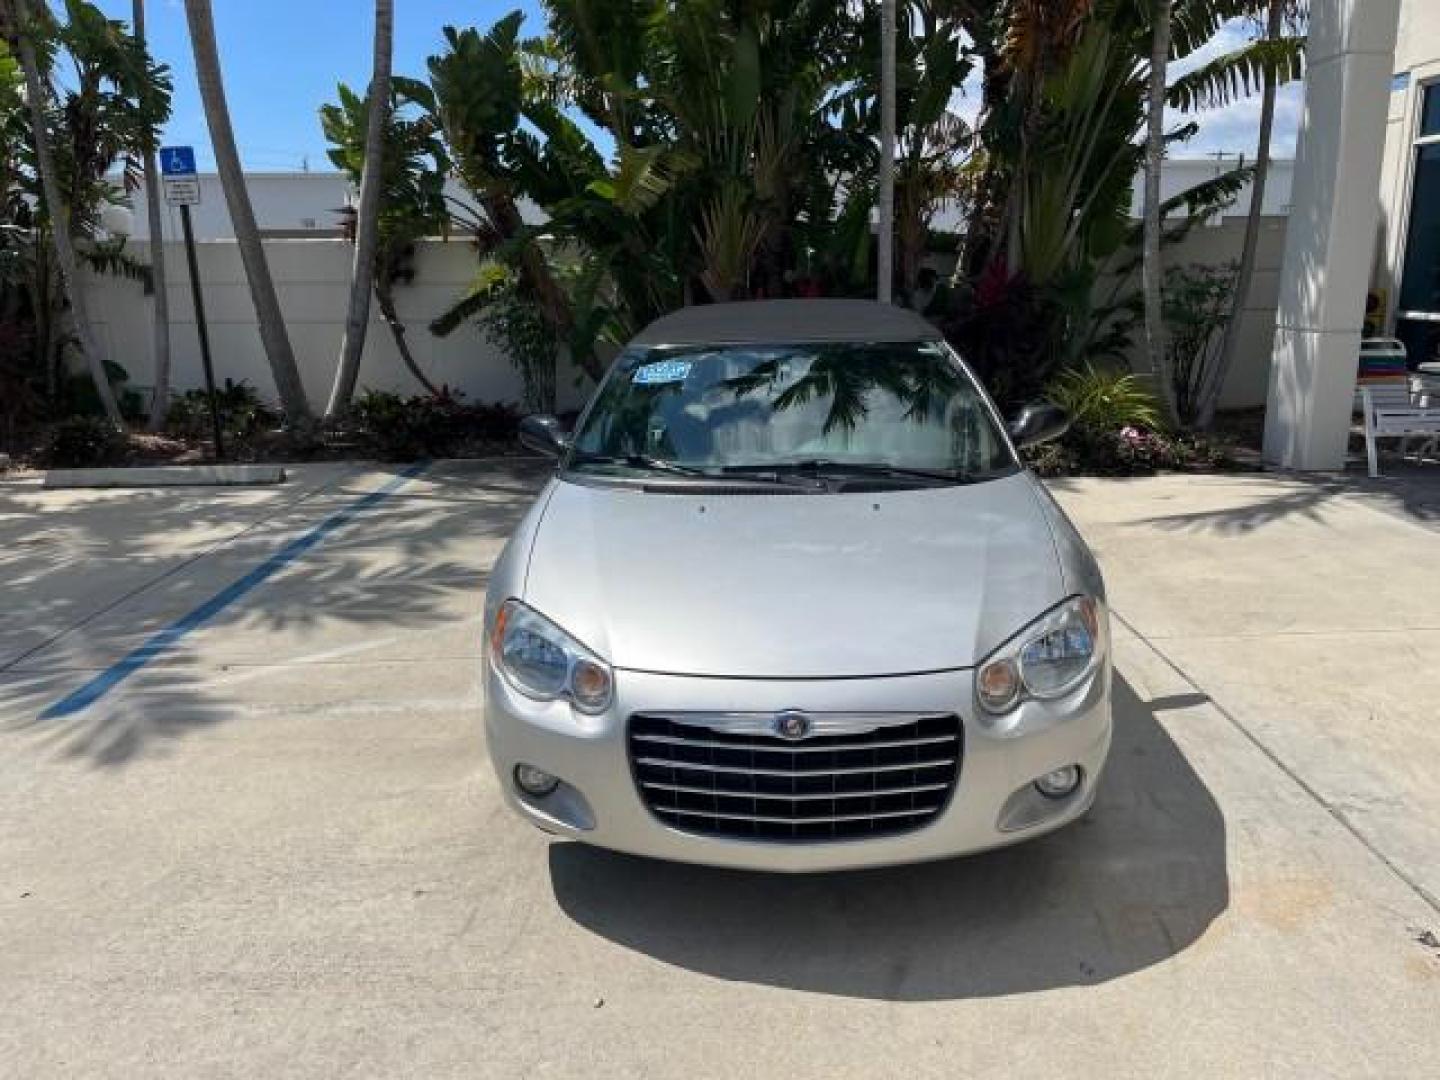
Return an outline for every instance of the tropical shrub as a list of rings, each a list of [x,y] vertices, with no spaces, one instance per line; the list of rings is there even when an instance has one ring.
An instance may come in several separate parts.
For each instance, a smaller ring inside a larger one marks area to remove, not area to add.
[[[1196,422],[1211,381],[1218,377],[1224,328],[1232,309],[1237,267],[1233,263],[1220,266],[1188,266],[1171,268],[1165,274],[1163,290],[1163,310],[1166,329],[1166,349],[1177,418],[1187,426]]]
[[[450,397],[405,398],[393,393],[367,389],[356,398],[350,410],[350,415],[363,441],[379,459],[389,461],[408,461],[426,457],[445,456],[453,438],[455,400]]]
[[[1071,427],[1061,439],[1026,451],[1027,463],[1043,476],[1082,473],[1102,475],[1135,475],[1170,469],[1234,467],[1227,447],[1165,429],[1157,397],[1137,375],[1116,369],[1089,365],[1062,373],[1049,386],[1045,396],[1071,414]]]
[[[261,399],[257,391],[245,379],[237,382],[227,378],[223,386],[216,389],[216,403],[224,436],[230,442],[246,442],[263,431],[277,426],[281,419],[280,414]],[[202,440],[212,436],[212,425],[208,394],[204,389],[191,389],[173,399],[166,420],[166,429],[171,435],[190,440]]]
[[[1072,429],[1097,434],[1113,433],[1125,428],[1156,430],[1162,428],[1160,406],[1155,396],[1135,374],[1088,364],[1084,367],[1064,372],[1053,381],[1047,391],[1047,398],[1067,411],[1072,420]]]
[[[203,440],[211,434],[211,421],[207,397],[204,391],[191,390],[172,397],[166,417],[165,429],[168,434],[188,440]]]
[[[69,371],[59,382],[57,393],[57,406],[62,412],[89,416],[104,416],[104,410],[91,375]],[[122,416],[131,421],[143,418],[145,405],[142,395],[129,385],[129,371],[119,364],[107,359],[104,363],[105,372],[115,394]]]
[[[1059,440],[1023,451],[1026,464],[1041,476],[1057,476],[1078,474],[1108,476],[1145,475],[1164,470],[1227,470],[1239,467],[1228,445],[1189,434],[1177,434],[1126,426],[1118,430],[1096,432],[1074,429]]]
[[[124,438],[109,421],[99,416],[75,416],[61,421],[52,428],[46,446],[46,459],[51,466],[61,468],[76,468],[102,466],[116,463],[123,458],[126,446]]]
[[[1164,470],[1227,470],[1239,467],[1227,445],[1190,435],[1177,435],[1134,428],[1123,429],[1093,436],[1065,438],[1025,450],[1023,454],[1027,465],[1041,476],[1088,475],[1111,476],[1145,475]]]
[[[559,345],[554,329],[536,300],[526,292],[523,280],[500,264],[491,262],[483,265],[462,301],[431,323],[432,330],[439,335],[447,334],[457,326],[466,313],[473,313],[476,324],[494,344],[503,349],[524,382],[524,405],[534,412],[552,413],[555,407],[556,375]]]
[[[149,289],[149,269],[126,251],[124,240],[103,237],[101,219],[108,205],[122,203],[139,182],[143,153],[157,144],[161,125],[169,117],[171,83],[167,68],[157,65],[127,28],[84,0],[52,4],[31,3],[29,19],[0,45],[0,312],[27,325],[25,349],[5,357],[39,399],[31,404],[30,421],[64,416],[100,406],[96,389],[83,396],[67,372],[67,355],[80,344],[61,290],[52,242],[53,215],[43,195],[29,102],[14,51],[18,29],[36,46],[49,140],[78,260],[91,271],[124,277]],[[121,413],[135,419],[144,412],[135,394],[121,395]]]
[[[1053,312],[1045,299],[1021,276],[1011,276],[1001,263],[992,263],[976,281],[962,283],[949,298],[949,308],[935,319],[950,343],[957,349],[1006,413],[1039,395],[1045,384],[1045,369],[1051,364],[1047,325]]]
[[[362,442],[377,458],[388,461],[411,461],[424,458],[453,456],[482,447],[513,442],[521,414],[512,406],[502,403],[466,405],[458,393],[443,388],[440,394],[406,397],[385,391],[367,390],[360,394],[350,409],[349,418]]]
[[[8,447],[17,441],[19,435],[39,414],[43,401],[43,387],[39,386],[26,360],[32,344],[33,328],[30,324],[14,319],[0,320],[0,448]]]
[[[515,442],[522,413],[511,404],[500,402],[488,403],[476,403],[466,407],[464,422],[465,433],[468,438],[486,443],[510,443]],[[574,414],[562,413],[561,418],[573,420]]]
[[[471,235],[483,266],[503,266],[516,287],[510,292],[471,288],[431,329],[442,334],[474,321],[487,305],[512,306],[490,329],[525,369],[545,369],[552,344],[593,378],[603,373],[602,354],[658,316],[686,304],[746,298],[874,295],[877,258],[870,221],[878,183],[879,5],[840,0],[756,0],[742,4],[669,4],[654,0],[556,0],[546,3],[543,36],[530,37],[519,10],[487,29],[446,27],[444,49],[429,60],[430,118],[471,204],[449,200],[454,224]],[[965,226],[944,248],[960,257],[950,304],[935,304],[936,319],[1005,405],[1035,396],[1065,366],[1128,355],[1133,336],[1140,230],[1130,215],[1133,182],[1142,164],[1153,5],[1091,0],[969,5],[920,0],[898,5],[895,194],[896,283],[902,296],[915,292],[937,208],[949,203],[964,207]],[[1262,68],[1286,80],[1298,72],[1297,42],[1280,51],[1237,49],[1180,78],[1172,104],[1185,111],[1225,104],[1251,91]],[[1247,7],[1242,0],[1174,0],[1174,58],[1194,54]],[[1227,172],[1166,201],[1167,242],[1232,200],[1250,176],[1249,167]],[[979,110],[973,125],[952,106],[977,81]],[[543,226],[521,216],[522,199],[544,211]],[[1184,141],[1198,129],[1180,123],[1166,141]]]

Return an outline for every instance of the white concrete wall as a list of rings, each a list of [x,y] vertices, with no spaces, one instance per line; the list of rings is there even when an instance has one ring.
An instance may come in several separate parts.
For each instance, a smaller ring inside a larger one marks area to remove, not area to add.
[[[1221,392],[1220,408],[1253,408],[1264,404],[1268,387],[1281,267],[1285,247],[1286,218],[1267,216],[1262,221],[1254,276],[1242,319],[1239,352]],[[1190,265],[1219,265],[1238,261],[1243,244],[1245,218],[1227,217],[1217,226],[1196,227],[1179,246],[1166,248],[1165,266]]]
[[[487,341],[473,325],[460,327],[444,340],[431,334],[427,324],[458,297],[474,275],[476,254],[467,243],[432,241],[419,246],[414,284],[396,286],[396,300],[414,355],[431,380],[462,390],[470,401],[521,401],[522,381],[503,353]],[[333,376],[347,308],[352,247],[342,240],[266,240],[265,247],[311,408],[324,409]],[[274,385],[259,337],[243,267],[233,240],[197,244],[206,313],[217,381],[245,379],[273,401]],[[124,280],[89,276],[85,287],[96,330],[107,356],[128,369],[133,386],[152,386],[152,306],[139,284]],[[183,244],[166,243],[175,388],[183,390],[204,385]],[[422,391],[400,362],[389,330],[373,303],[359,385],[410,394]],[[556,381],[562,405],[579,404],[589,387],[576,388],[573,370],[565,369]],[[148,244],[138,243],[135,254],[148,259]]]
[[[262,232],[292,234],[314,233],[318,238],[340,234],[342,209],[358,199],[343,173],[331,172],[247,172],[245,182],[257,223]],[[234,232],[218,174],[201,172],[198,176],[202,201],[191,208],[192,228],[198,241],[233,239]],[[148,239],[149,231],[144,188],[130,194],[126,232],[136,241]],[[162,234],[166,240],[178,241],[183,237],[179,208],[162,206]],[[446,183],[446,194],[464,205],[474,201],[453,178]],[[534,204],[522,199],[520,206],[523,219],[532,222],[544,221],[544,216]],[[114,175],[110,180],[118,186],[121,178]]]
[[[347,178],[339,172],[247,173],[247,188],[259,227],[263,230],[313,231],[320,235],[337,233],[340,228],[339,210],[352,198]],[[233,229],[218,176],[212,172],[198,175],[202,201],[191,208],[192,226],[198,241],[233,238]],[[148,218],[143,188],[130,195],[131,211],[130,234],[136,241],[148,239]],[[165,239],[179,241],[182,236],[179,208],[162,205],[162,234]]]
[[[261,231],[335,233],[340,227],[339,210],[355,199],[345,175],[337,172],[247,172],[247,189]],[[230,239],[234,235],[218,175],[204,172],[198,176],[203,201],[192,209],[192,224],[197,240]],[[1166,161],[1162,177],[1162,198],[1168,198],[1236,167],[1238,160],[1229,156],[1219,162],[1213,158],[1174,158]],[[1288,210],[1294,163],[1286,158],[1271,162],[1264,211],[1268,215],[1284,215]],[[130,196],[129,234],[137,241],[149,238],[143,188]],[[954,231],[963,225],[961,207],[949,204],[936,215],[934,228]],[[163,208],[163,235],[168,241],[182,238],[179,208]],[[1249,187],[1245,188],[1222,216],[1243,218],[1249,211]],[[522,200],[520,208],[525,220],[538,223],[545,217],[535,204]],[[1132,202],[1133,216],[1140,217],[1143,177],[1137,176]],[[463,188],[452,179],[447,185],[447,194],[462,202],[470,201]],[[120,177],[111,178],[118,185]]]
[[[416,359],[432,380],[458,388],[472,401],[521,401],[522,382],[505,355],[469,325],[440,340],[428,331],[429,321],[447,308],[469,283],[475,268],[474,252],[466,242],[428,241],[419,246],[414,284],[396,286],[397,305]],[[311,407],[321,409],[329,395],[348,299],[351,247],[342,240],[269,240],[265,246]],[[198,255],[217,379],[246,380],[273,401],[273,382],[259,338],[243,268],[233,240],[199,243]],[[1264,220],[1254,285],[1246,311],[1240,357],[1221,396],[1223,407],[1251,407],[1264,403],[1273,330],[1279,265],[1284,243],[1285,218],[1271,217]],[[87,276],[87,297],[105,355],[128,369],[133,386],[148,389],[152,384],[151,301],[134,281]],[[165,244],[168,271],[175,387],[181,390],[204,385],[182,243]],[[421,390],[401,364],[390,333],[373,304],[359,386],[412,394]],[[1196,228],[1182,246],[1167,253],[1167,263],[1221,264],[1238,258],[1243,235],[1243,219],[1228,218],[1218,226]],[[562,407],[579,407],[591,386],[567,366],[560,374],[558,388]],[[148,259],[148,244],[135,243],[135,254]]]
[[[267,239],[266,244],[292,341],[313,408],[320,409],[328,396],[347,303],[351,248],[343,241],[326,237],[347,197],[347,183],[340,173],[251,173],[249,187],[262,230],[304,230],[311,221],[322,234],[314,239]],[[441,340],[430,334],[428,324],[468,285],[476,265],[472,247],[458,239],[422,243],[414,285],[397,287],[397,302],[414,352],[431,379],[462,389],[470,400],[520,400],[521,382],[504,355],[468,326]],[[245,379],[271,397],[273,386],[257,332],[248,289],[217,177],[201,174],[202,204],[193,210],[217,378]],[[1250,407],[1264,403],[1292,163],[1278,160],[1272,166],[1257,272],[1242,331],[1242,352],[1222,394],[1223,407]],[[90,279],[90,301],[104,349],[130,372],[133,385],[152,385],[150,302],[134,282]],[[176,386],[183,389],[203,384],[177,210],[167,207],[165,228]],[[1217,264],[1239,258],[1247,194],[1221,220],[1197,229],[1166,261]],[[401,365],[389,333],[374,306],[359,385],[410,393],[420,389]],[[1166,163],[1165,192],[1170,195],[1233,166],[1208,159],[1180,159]],[[148,258],[143,195],[137,192],[131,242],[138,257]],[[589,383],[577,389],[573,372],[565,371],[558,382],[563,404],[582,403]]]
[[[1213,158],[1167,158],[1162,171],[1162,199],[1168,199],[1237,167],[1240,163],[1237,157],[1230,156],[1218,161]],[[1295,163],[1289,159],[1273,159],[1268,173],[1263,213],[1272,216],[1282,216],[1288,213]],[[958,204],[946,204],[936,215],[932,224],[935,229],[956,232],[964,225],[964,208]],[[1248,214],[1252,189],[1247,183],[1234,202],[1219,215],[1226,219],[1243,218]],[[1136,176],[1132,190],[1131,215],[1138,219],[1143,212],[1143,173]]]
[[[1237,168],[1241,163],[1238,157],[1228,156],[1219,160],[1212,158],[1174,158],[1165,160],[1161,176],[1161,199],[1168,199]],[[1294,173],[1294,161],[1290,159],[1272,159],[1268,169],[1262,213],[1273,217],[1288,214]],[[1248,214],[1252,196],[1252,186],[1246,183],[1231,205],[1221,212],[1220,217],[1244,219]],[[1132,192],[1131,215],[1137,219],[1143,215],[1143,174],[1138,174]]]

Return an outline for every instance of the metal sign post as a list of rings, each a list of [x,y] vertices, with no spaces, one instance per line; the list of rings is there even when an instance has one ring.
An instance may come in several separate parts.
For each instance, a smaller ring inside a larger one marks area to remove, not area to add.
[[[211,354],[190,211],[190,207],[200,203],[200,190],[193,148],[188,146],[162,147],[159,153],[165,197],[168,204],[179,207],[198,336],[212,427],[216,460],[224,458],[222,426],[218,407]]]

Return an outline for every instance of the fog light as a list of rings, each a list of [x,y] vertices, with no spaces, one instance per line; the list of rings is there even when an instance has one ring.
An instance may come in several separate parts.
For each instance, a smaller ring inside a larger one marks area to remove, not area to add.
[[[525,793],[534,797],[543,797],[554,792],[560,782],[558,778],[535,767],[523,763],[516,766],[514,772],[515,784]]]
[[[1044,774],[1034,782],[1034,786],[1043,795],[1049,798],[1058,799],[1067,797],[1077,789],[1081,780],[1081,769],[1075,765],[1069,765]]]

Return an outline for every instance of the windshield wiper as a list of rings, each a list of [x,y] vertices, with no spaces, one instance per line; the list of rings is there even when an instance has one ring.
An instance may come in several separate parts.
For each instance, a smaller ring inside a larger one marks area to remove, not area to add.
[[[620,465],[628,467],[678,475],[714,478],[713,474],[707,470],[672,462],[642,454],[623,454],[619,455],[592,453],[582,453],[574,456],[569,463],[570,467],[591,464]]]
[[[767,467],[750,472],[739,471],[732,473],[728,468],[705,469],[676,463],[641,454],[623,454],[617,455],[593,453],[576,454],[569,464],[570,468],[590,464],[618,465],[723,484],[728,481],[731,485],[767,486],[818,492],[826,490],[823,480],[779,475]]]
[[[767,464],[725,466],[723,471],[740,473],[755,472],[778,474],[789,472],[817,476],[865,476],[892,479],[909,479],[958,484],[974,483],[978,477],[968,471],[903,467],[881,463],[836,461],[827,459],[808,459]]]

